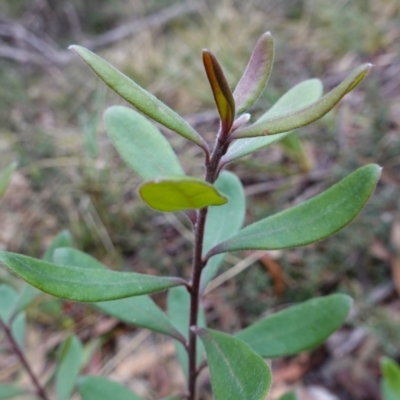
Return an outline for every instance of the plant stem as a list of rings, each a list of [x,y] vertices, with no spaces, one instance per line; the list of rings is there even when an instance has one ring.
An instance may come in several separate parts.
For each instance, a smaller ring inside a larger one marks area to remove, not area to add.
[[[49,400],[44,388],[40,383],[27,360],[23,352],[23,351],[15,340],[12,334],[10,327],[5,324],[1,319],[0,322],[0,326],[4,331],[11,345],[12,349],[17,356],[20,360],[27,372],[34,386],[35,386],[37,395],[43,400]]]
[[[195,400],[196,396],[196,383],[198,372],[196,365],[196,360],[197,338],[196,333],[191,330],[191,327],[197,327],[197,323],[199,307],[199,292],[202,270],[206,263],[202,256],[203,245],[206,219],[208,209],[207,207],[198,211],[195,227],[195,236],[194,251],[192,267],[191,289],[190,292],[191,298],[190,311],[189,334],[188,354],[189,362],[188,400]],[[224,153],[224,149],[226,141],[217,140],[215,146],[211,159],[206,161],[206,181],[213,184],[216,179],[218,174],[218,168],[219,162]]]

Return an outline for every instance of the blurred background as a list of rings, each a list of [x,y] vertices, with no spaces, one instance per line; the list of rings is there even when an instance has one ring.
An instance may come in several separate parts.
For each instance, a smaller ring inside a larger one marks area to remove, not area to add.
[[[179,216],[152,212],[135,194],[139,179],[124,165],[105,134],[101,113],[111,104],[124,104],[67,47],[71,44],[82,44],[102,56],[181,114],[211,142],[217,127],[216,112],[201,61],[201,48],[209,48],[217,55],[232,87],[237,83],[259,36],[268,29],[275,38],[275,63],[268,86],[252,113],[261,114],[287,90],[304,79],[319,77],[327,91],[337,85],[352,68],[367,61],[375,65],[368,77],[322,120],[297,131],[300,139],[284,146],[277,144],[228,166],[241,178],[248,196],[247,224],[312,197],[364,164],[375,162],[384,167],[379,186],[364,211],[349,227],[328,240],[300,249],[267,253],[239,274],[236,265],[250,253],[229,254],[222,271],[231,270],[230,277],[207,295],[204,302],[209,325],[232,333],[267,313],[315,296],[338,292],[349,293],[356,303],[346,325],[318,349],[271,363],[275,372],[271,400],[291,388],[297,388],[303,399],[379,400],[379,360],[384,354],[400,361],[400,0],[249,0],[193,1],[167,0],[69,0],[16,0],[0,2],[0,171],[15,159],[20,164],[0,205],[0,249],[40,257],[57,232],[69,228],[79,249],[86,251],[113,268],[140,272],[189,276],[191,244],[186,224]],[[55,347],[72,331],[85,342],[87,373],[100,373],[131,386],[139,394],[153,400],[182,389],[183,381],[170,340],[121,324],[82,305],[64,302],[43,294],[28,310],[27,351],[37,370],[50,374]],[[166,131],[187,173],[202,177],[202,152],[177,135]],[[0,381],[8,382],[18,371],[18,362],[7,352],[0,362]],[[201,377],[201,399],[212,399],[207,371]],[[19,285],[4,269],[0,269],[0,280]],[[165,303],[164,294],[154,297],[161,306]]]

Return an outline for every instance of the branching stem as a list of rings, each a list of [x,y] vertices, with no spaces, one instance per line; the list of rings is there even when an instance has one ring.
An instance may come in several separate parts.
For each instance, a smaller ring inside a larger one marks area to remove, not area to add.
[[[0,327],[4,330],[5,334],[11,345],[12,349],[17,356],[20,360],[27,372],[32,382],[35,387],[37,395],[43,400],[49,400],[46,392],[44,388],[40,383],[24,354],[23,351],[15,340],[12,334],[10,327],[8,326],[0,319]]]

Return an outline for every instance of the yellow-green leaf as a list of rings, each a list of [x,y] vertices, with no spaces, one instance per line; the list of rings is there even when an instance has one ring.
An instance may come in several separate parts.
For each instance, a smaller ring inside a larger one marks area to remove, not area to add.
[[[185,176],[170,176],[157,178],[143,183],[139,188],[139,193],[142,199],[153,209],[164,212],[171,212],[192,209],[200,209],[204,207],[222,205],[228,201],[226,197],[219,193],[217,189],[212,185],[202,180],[196,178]]]

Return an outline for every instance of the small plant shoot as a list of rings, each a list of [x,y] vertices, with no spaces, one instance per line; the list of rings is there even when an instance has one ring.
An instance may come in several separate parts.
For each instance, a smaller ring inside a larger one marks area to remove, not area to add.
[[[265,359],[292,355],[316,347],[343,324],[352,306],[352,299],[342,293],[308,300],[267,316],[238,332],[222,332],[208,328],[202,304],[208,284],[215,278],[227,252],[247,250],[275,250],[307,245],[325,239],[347,226],[361,211],[373,193],[379,179],[381,168],[375,164],[364,165],[325,191],[302,203],[243,227],[246,213],[246,197],[240,178],[225,169],[229,163],[285,139],[296,129],[307,125],[321,118],[362,81],[371,67],[369,63],[357,67],[336,87],[324,95],[321,82],[317,79],[306,80],[290,90],[255,121],[248,112],[266,88],[272,69],[274,54],[274,40],[268,31],[258,40],[245,70],[236,87],[232,89],[216,56],[209,50],[203,50],[202,60],[220,121],[213,143],[209,143],[176,112],[90,50],[76,45],[70,47],[106,84],[133,107],[113,106],[104,111],[104,122],[110,139],[120,156],[141,180],[137,192],[143,202],[156,212],[179,212],[186,215],[193,231],[192,269],[190,279],[114,271],[87,254],[72,248],[70,233],[62,231],[41,260],[0,250],[0,262],[27,283],[20,292],[7,285],[0,286],[0,323],[17,354],[21,356],[39,398],[49,400],[45,388],[32,371],[23,354],[24,310],[40,291],[68,300],[89,303],[95,308],[128,324],[148,329],[168,336],[175,341],[178,358],[187,381],[181,393],[172,393],[170,399],[198,400],[198,376],[203,367],[208,367],[215,400],[265,400],[274,377]],[[75,395],[84,400],[144,400],[124,385],[99,376],[84,376],[81,371],[83,352],[82,342],[75,336],[69,336],[59,349],[58,366],[53,378],[57,400],[67,400]],[[160,129],[151,120],[172,131],[200,147],[204,156],[204,177],[188,176],[176,153]],[[397,381],[399,370],[389,359],[382,362],[383,378],[384,399],[398,398],[400,388]],[[8,398],[25,394],[15,385],[0,385],[0,398]],[[168,290],[167,311],[163,310],[151,299],[150,294]],[[4,192],[15,166],[11,164],[0,178],[0,195]],[[297,399],[296,393],[290,391],[281,399]]]

